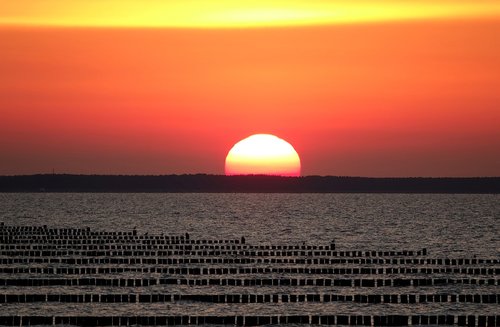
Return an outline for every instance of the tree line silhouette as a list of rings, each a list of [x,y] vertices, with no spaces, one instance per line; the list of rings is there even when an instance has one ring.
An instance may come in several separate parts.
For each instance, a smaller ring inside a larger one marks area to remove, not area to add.
[[[233,176],[198,174],[174,175],[85,175],[63,174],[41,174],[37,175],[0,176],[0,192],[196,192],[219,193],[350,193],[487,193],[496,194],[500,193],[500,177],[446,178],[380,178],[358,177],[323,176],[288,177],[255,175],[251,176]]]

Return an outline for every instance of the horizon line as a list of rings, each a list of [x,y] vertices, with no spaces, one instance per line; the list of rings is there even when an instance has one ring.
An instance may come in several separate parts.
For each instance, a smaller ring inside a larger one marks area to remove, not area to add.
[[[492,176],[412,176],[403,176],[395,177],[387,176],[379,177],[355,175],[321,175],[317,174],[313,175],[289,176],[258,174],[234,175],[203,173],[182,173],[160,174],[94,174],[72,173],[35,173],[33,174],[24,174],[0,175],[0,178],[7,177],[22,177],[45,176],[68,176],[91,177],[167,177],[198,176],[223,177],[233,178],[231,177],[263,177],[289,179],[298,179],[312,177],[322,177],[326,178],[330,177],[337,178],[355,178],[378,179],[493,179],[500,178],[500,175]]]

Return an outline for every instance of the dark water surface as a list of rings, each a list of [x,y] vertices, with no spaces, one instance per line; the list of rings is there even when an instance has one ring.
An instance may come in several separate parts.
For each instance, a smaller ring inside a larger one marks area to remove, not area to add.
[[[430,252],[437,255],[453,255],[464,254],[485,257],[497,257],[500,253],[500,195],[370,194],[115,194],[91,194],[85,193],[63,194],[0,194],[0,220],[11,225],[48,225],[55,228],[82,227],[90,226],[96,229],[113,230],[119,227],[124,230],[130,230],[136,226],[139,232],[174,234],[190,233],[193,237],[219,239],[245,236],[249,242],[261,244],[327,244],[334,238],[339,248],[345,247],[354,250],[375,249],[396,249],[401,248],[416,249],[427,247]]]
[[[136,226],[138,234],[161,235],[183,235],[188,232],[192,239],[239,239],[244,236],[248,245],[329,245],[334,238],[337,250],[419,250],[426,247],[431,258],[500,258],[500,195],[352,194],[79,194],[37,194],[0,194],[0,221],[11,226],[36,226],[47,225],[51,228],[89,228],[99,231],[132,231]],[[334,312],[338,314],[477,314],[498,315],[498,304],[477,303],[373,304],[347,302],[315,303],[227,304],[191,302],[150,303],[134,303],[10,303],[0,305],[0,315],[124,315],[131,312],[144,315],[170,314],[174,315],[322,314]],[[121,288],[102,286],[42,286],[36,287],[0,286],[0,293],[9,294],[80,294],[84,293],[177,294],[344,294],[399,294],[401,289],[388,286],[374,288],[299,286],[233,286],[228,291],[228,286],[155,285],[147,287],[131,287]],[[447,285],[404,288],[404,294],[499,294],[500,286],[445,284]],[[127,272],[106,276],[112,278],[133,278],[140,277],[163,278],[171,275]],[[390,278],[423,277],[419,275],[396,274],[380,276],[362,276],[357,278]],[[18,275],[0,274],[0,278],[30,278],[44,276],[27,273]],[[497,280],[498,276],[485,274],[472,277]],[[461,274],[447,274],[446,278],[467,278]],[[272,265],[261,263],[249,267],[269,267]],[[291,277],[286,274],[271,274],[271,277]],[[236,276],[240,278],[256,278],[252,274]],[[307,278],[312,276],[293,274],[293,278]],[[52,275],[48,278],[69,276]],[[347,275],[333,278],[351,277]]]

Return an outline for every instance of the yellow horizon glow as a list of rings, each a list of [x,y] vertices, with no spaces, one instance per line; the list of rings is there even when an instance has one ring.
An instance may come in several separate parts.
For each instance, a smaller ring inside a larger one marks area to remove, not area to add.
[[[0,25],[74,27],[142,27],[191,28],[230,28],[300,26],[400,21],[405,20],[500,17],[500,2],[491,0],[473,1],[468,0],[462,1],[441,0],[401,1],[392,0],[370,1],[341,0],[333,1],[312,0],[266,1],[261,0],[247,1],[216,0],[212,1],[191,0],[169,1],[151,0],[147,1],[129,0],[76,0],[72,1],[62,0],[18,0],[16,1],[1,1],[0,6]]]

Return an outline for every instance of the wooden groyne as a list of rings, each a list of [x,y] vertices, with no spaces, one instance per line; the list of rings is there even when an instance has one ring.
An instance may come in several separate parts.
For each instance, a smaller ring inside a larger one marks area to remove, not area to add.
[[[44,268],[46,267],[0,267],[0,274],[33,274],[56,275],[86,275],[107,274],[128,273],[161,274],[190,276],[205,275],[234,275],[257,274],[286,274],[291,275],[296,274],[319,275],[393,275],[397,274],[414,275],[449,274],[476,275],[488,276],[500,274],[500,268],[442,268],[427,268],[423,267],[419,268],[399,267],[365,268],[339,268],[317,267],[271,267],[261,268],[251,267],[205,268],[167,267],[153,265],[149,266],[137,265],[139,266],[119,267],[104,267],[94,266],[72,267]]]
[[[10,226],[0,222],[0,325],[11,326],[48,325],[100,326],[225,325],[249,326],[286,324],[303,325],[391,326],[441,325],[460,326],[500,326],[500,317],[497,313],[500,302],[499,286],[500,258],[436,257],[425,248],[384,251],[377,250],[363,251],[340,248],[334,241],[322,245],[296,244],[256,245],[241,237],[230,239],[196,238],[187,233],[180,235],[152,235],[135,231],[99,231],[88,228],[51,228],[47,226]],[[151,313],[155,306],[183,308],[199,306],[221,314],[201,315],[189,310],[182,314]],[[116,308],[117,305],[151,310],[109,315],[100,314],[99,308]],[[44,306],[54,308],[75,307],[75,303],[87,308],[79,314],[72,312],[43,313]],[[272,313],[256,315],[248,313],[246,309],[260,306]],[[279,311],[288,305],[304,310],[296,315]],[[351,306],[360,314],[353,315],[336,308]],[[433,307],[427,314],[403,314],[425,311],[426,306]],[[28,308],[36,308],[31,316]],[[384,312],[376,315],[370,311]]]
[[[441,278],[431,278],[409,279],[398,278],[394,279],[335,279],[313,278],[213,278],[207,279],[198,278],[194,279],[184,278],[86,278],[8,278],[0,279],[0,286],[24,286],[28,287],[45,286],[103,286],[126,287],[144,287],[156,285],[188,285],[205,286],[209,285],[216,286],[325,286],[348,287],[399,287],[422,286],[431,286],[455,284],[500,286],[499,279]]]
[[[500,304],[500,294],[494,294],[412,294],[372,294],[368,295],[362,294],[345,295],[333,294],[26,294],[0,294],[0,303],[25,303],[48,302],[75,303],[151,303],[184,302],[225,303],[292,303],[311,302],[316,303],[339,302],[404,304],[427,303],[475,303]]]
[[[0,316],[0,321],[6,326],[21,326],[44,325],[52,326],[61,325],[86,326],[129,326],[133,325],[152,326],[197,325],[224,325],[251,326],[287,324],[320,325],[363,326],[407,326],[430,325],[471,326],[500,326],[500,315],[495,315],[486,316],[482,315],[370,315],[302,315],[238,316],[191,316],[185,315],[183,316]]]

